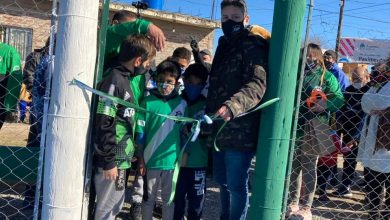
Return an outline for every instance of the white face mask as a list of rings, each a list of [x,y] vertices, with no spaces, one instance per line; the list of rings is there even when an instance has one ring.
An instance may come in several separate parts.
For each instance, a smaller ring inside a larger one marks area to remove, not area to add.
[[[364,86],[363,83],[359,82],[356,82],[351,85],[356,89],[360,89]]]

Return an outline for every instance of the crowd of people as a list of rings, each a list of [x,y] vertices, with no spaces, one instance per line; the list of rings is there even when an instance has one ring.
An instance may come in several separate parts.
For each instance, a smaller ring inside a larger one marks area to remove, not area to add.
[[[220,219],[245,220],[249,203],[248,191],[249,170],[257,147],[260,111],[241,117],[240,115],[258,106],[262,100],[267,87],[268,54],[270,33],[262,27],[249,25],[248,11],[244,0],[222,0],[221,5],[221,20],[223,35],[220,39],[213,59],[208,48],[201,50],[194,39],[189,44],[192,51],[184,47],[177,48],[152,71],[151,67],[157,52],[165,47],[165,36],[160,28],[128,11],[120,11],[115,14],[107,31],[103,78],[96,89],[141,107],[136,109],[121,105],[107,98],[99,97],[94,116],[93,135],[94,161],[93,183],[96,205],[92,208],[94,219],[115,219],[121,210],[126,196],[131,196],[131,214],[133,219],[151,220],[159,195],[162,201],[162,219],[201,219],[205,198],[206,176],[212,174],[214,180],[219,184],[221,208]],[[301,58],[305,63],[303,87],[301,94],[296,144],[292,166],[289,202],[286,218],[296,218],[311,219],[313,202],[317,191],[319,202],[329,202],[328,191],[330,185],[337,185],[337,158],[341,153],[344,157],[341,181],[334,193],[338,196],[352,197],[351,189],[357,161],[363,162],[365,190],[371,219],[390,219],[390,200],[389,195],[382,199],[382,190],[390,194],[390,168],[387,164],[390,159],[390,58],[379,65],[369,74],[366,68],[360,66],[354,69],[350,78],[338,67],[336,51],[328,50],[323,53],[320,45],[310,43],[307,47],[307,56]],[[32,115],[28,147],[39,147],[46,91],[47,73],[53,66],[54,55],[48,53],[50,38],[45,46],[29,55],[23,71],[23,84],[19,104],[21,121],[25,120],[26,107],[31,106]],[[7,70],[0,69],[0,128],[4,121],[8,78],[21,73],[14,54],[10,59],[11,68]],[[202,124],[199,138],[190,141],[197,129],[190,123],[180,122],[171,118],[184,117],[203,119],[206,114],[223,120],[217,120],[211,125]],[[136,171],[131,195],[125,193],[130,168]],[[11,53],[16,51],[0,43],[0,52]],[[32,196],[35,190],[33,185],[26,193]],[[229,121],[223,129],[219,130],[224,121]],[[176,178],[174,174],[178,165],[180,170]],[[380,208],[383,199],[385,207]],[[191,65],[191,55],[195,61]],[[213,150],[216,144],[219,151]],[[332,120],[337,122],[331,127]]]
[[[312,219],[312,207],[316,192],[318,201],[326,206],[330,201],[328,190],[332,190],[333,196],[339,197],[352,198],[353,194],[351,189],[353,180],[356,176],[357,162],[360,161],[364,170],[363,178],[360,182],[360,190],[365,192],[364,206],[370,220],[385,219],[390,219],[388,187],[389,161],[389,113],[390,107],[388,86],[390,77],[390,57],[383,62],[374,66],[370,74],[365,66],[358,66],[354,68],[349,79],[336,63],[337,56],[334,51],[329,50],[322,53],[320,46],[310,42],[307,48],[307,54],[301,98],[302,103],[299,110],[296,146],[292,168],[289,201],[286,218],[293,219]],[[344,157],[341,179],[338,182],[338,168],[337,159],[340,155]],[[336,121],[331,128],[332,121]]]

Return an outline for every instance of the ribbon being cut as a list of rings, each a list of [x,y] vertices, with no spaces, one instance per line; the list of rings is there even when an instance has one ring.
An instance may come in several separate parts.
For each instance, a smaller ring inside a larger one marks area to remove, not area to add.
[[[170,197],[169,204],[173,201],[175,194],[177,181],[180,169],[180,165],[182,161],[183,154],[189,142],[195,142],[200,132],[201,123],[211,124],[215,121],[224,119],[217,117],[213,116],[203,115],[200,119],[196,119],[187,117],[168,115],[161,114],[149,111],[139,106],[103,92],[92,88],[89,86],[76,79],[71,80],[71,85],[75,85],[82,89],[90,92],[96,95],[103,97],[112,101],[116,103],[127,107],[132,108],[136,111],[145,112],[179,122],[188,123],[193,123],[192,127],[191,132],[188,139],[185,144],[182,148],[178,157],[175,164],[175,168],[173,176],[172,191]],[[244,116],[262,109],[269,106],[274,103],[280,100],[280,98],[275,98],[265,102],[252,110],[241,114],[236,117],[236,118]],[[214,142],[214,147],[216,151],[220,151],[219,150],[216,144],[216,140],[218,136],[229,121],[225,121],[219,129],[215,137]]]

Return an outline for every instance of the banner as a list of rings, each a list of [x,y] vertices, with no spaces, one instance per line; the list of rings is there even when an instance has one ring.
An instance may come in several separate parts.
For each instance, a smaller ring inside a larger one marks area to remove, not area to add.
[[[387,58],[390,54],[390,40],[375,39],[355,38],[341,38],[340,41],[338,54],[339,58],[338,62],[345,63],[375,64],[381,62]]]

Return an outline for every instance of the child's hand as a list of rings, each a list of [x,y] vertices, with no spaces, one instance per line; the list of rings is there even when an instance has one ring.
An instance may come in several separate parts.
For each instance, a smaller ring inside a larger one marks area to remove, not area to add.
[[[116,165],[115,167],[109,170],[103,170],[103,173],[104,179],[111,181],[116,181],[118,175],[118,171]]]
[[[143,158],[139,158],[138,161],[138,171],[141,176],[144,176],[146,173],[145,163]]]
[[[354,140],[349,141],[346,145],[346,147],[351,148],[355,146],[357,146],[358,143]]]
[[[186,153],[184,153],[182,159],[181,163],[181,167],[185,167],[185,166],[187,162],[188,154]]]

